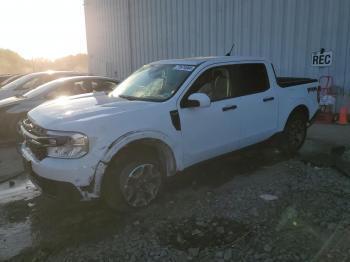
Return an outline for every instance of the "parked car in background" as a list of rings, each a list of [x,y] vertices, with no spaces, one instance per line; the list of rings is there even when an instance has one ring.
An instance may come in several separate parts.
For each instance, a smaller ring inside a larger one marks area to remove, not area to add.
[[[22,74],[15,74],[17,75],[13,75],[6,79],[1,82],[0,83],[0,88],[10,83],[23,76],[25,75]]]
[[[14,75],[8,74],[3,74],[5,75],[0,75],[0,84],[7,79],[13,76]]]
[[[68,77],[55,80],[40,86],[33,90],[21,95],[14,96],[6,99],[0,100],[0,123],[6,123],[6,125],[2,125],[0,132],[0,138],[11,138],[15,136],[17,130],[19,120],[20,121],[26,116],[27,112],[39,105],[47,101],[61,97],[78,95],[88,93],[95,93],[92,95],[97,96],[106,95],[112,91],[118,85],[118,81],[114,79],[104,77],[92,76],[77,76],[75,77]]]
[[[160,193],[165,178],[198,163],[263,141],[277,135],[280,147],[287,153],[294,153],[303,145],[309,125],[318,110],[318,81],[314,79],[298,78],[276,78],[271,62],[259,58],[228,57],[211,57],[160,61],[144,66],[126,79],[107,97],[97,98],[89,94],[63,104],[59,101],[52,101],[39,106],[28,113],[28,118],[21,123],[21,131],[25,138],[21,151],[33,181],[49,194],[71,194],[87,200],[102,197],[110,207],[121,209],[131,207],[142,207],[148,205]]]
[[[75,76],[84,75],[83,73],[72,72],[68,71],[49,71],[45,72],[38,72],[25,75],[10,83],[4,86],[0,90],[0,100],[3,99],[14,96],[19,96],[41,85],[59,78],[71,76]]]

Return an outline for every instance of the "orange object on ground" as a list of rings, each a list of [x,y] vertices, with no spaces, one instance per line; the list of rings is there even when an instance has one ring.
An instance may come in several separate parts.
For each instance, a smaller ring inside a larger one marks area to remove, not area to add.
[[[349,124],[348,123],[347,114],[347,108],[346,106],[342,106],[340,109],[339,115],[339,119],[337,123],[343,125]]]

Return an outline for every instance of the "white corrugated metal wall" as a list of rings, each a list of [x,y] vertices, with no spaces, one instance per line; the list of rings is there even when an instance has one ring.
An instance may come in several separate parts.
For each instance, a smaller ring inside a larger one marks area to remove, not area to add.
[[[94,74],[105,75],[122,79],[126,77],[132,71],[130,55],[131,51],[130,42],[129,9],[128,0],[88,1],[85,1],[85,10],[86,30],[88,46],[89,62],[89,71]]]
[[[334,77],[336,85],[347,89],[349,94],[350,81],[350,0],[184,0],[85,0],[88,51],[90,60],[90,72],[97,74],[102,74],[123,79],[134,70],[142,65],[159,59],[214,55],[223,55],[228,51],[232,43],[236,44],[233,55],[262,56],[272,61],[280,75],[318,77],[327,73]],[[325,68],[311,67],[311,52],[320,50],[321,47],[334,52],[333,66]]]

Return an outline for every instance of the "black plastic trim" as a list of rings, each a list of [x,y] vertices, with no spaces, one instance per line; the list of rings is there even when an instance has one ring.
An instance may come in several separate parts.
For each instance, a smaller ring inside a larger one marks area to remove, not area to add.
[[[180,117],[178,111],[179,110],[172,110],[174,111],[170,111],[170,114],[172,122],[173,125],[176,130],[179,131],[181,130],[181,124]]]
[[[225,111],[233,110],[237,109],[237,105],[230,105],[232,106],[227,106],[222,108],[222,111],[226,112]]]
[[[263,102],[273,101],[274,99],[274,97],[267,97],[263,99]]]

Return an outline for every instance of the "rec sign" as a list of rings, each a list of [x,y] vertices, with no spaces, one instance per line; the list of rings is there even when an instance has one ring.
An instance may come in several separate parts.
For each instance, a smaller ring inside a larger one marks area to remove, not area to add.
[[[333,52],[331,51],[327,51],[329,52],[316,52],[312,53],[312,66],[316,66],[320,67],[331,66],[332,64],[333,56]]]

